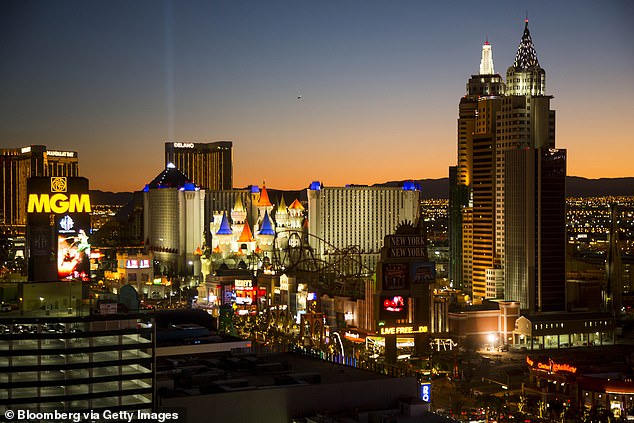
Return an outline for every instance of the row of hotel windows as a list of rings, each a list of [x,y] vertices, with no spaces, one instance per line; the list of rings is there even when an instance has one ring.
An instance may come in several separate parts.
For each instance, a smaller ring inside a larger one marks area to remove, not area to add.
[[[540,329],[564,328],[564,323],[548,323],[546,324],[534,324],[533,327],[535,330]],[[592,321],[588,322],[584,322],[584,327],[589,327],[608,326],[608,321]]]
[[[603,326],[607,326],[609,322],[605,321],[591,321],[589,322],[584,322],[584,327],[592,327]]]
[[[544,327],[547,329],[558,328],[562,328],[564,327],[564,323],[552,323],[548,324],[539,324],[539,329],[544,329]],[[534,329],[537,330],[538,328],[538,324],[534,324]]]

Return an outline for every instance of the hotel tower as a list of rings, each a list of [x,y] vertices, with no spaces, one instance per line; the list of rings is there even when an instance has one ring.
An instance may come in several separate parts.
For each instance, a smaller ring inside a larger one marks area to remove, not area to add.
[[[540,67],[526,19],[524,31],[513,64],[508,68],[505,83],[499,74],[494,73],[491,47],[487,40],[483,46],[480,74],[471,76],[467,84],[467,94],[460,100],[458,126],[458,165],[452,170],[451,209],[451,252],[463,262],[454,259],[452,279],[460,282],[457,286],[471,293],[474,303],[490,298],[520,301],[522,308],[533,311],[563,311],[565,304],[565,186],[566,150],[555,150],[555,112],[550,109],[551,96],[545,94],[545,71]]]

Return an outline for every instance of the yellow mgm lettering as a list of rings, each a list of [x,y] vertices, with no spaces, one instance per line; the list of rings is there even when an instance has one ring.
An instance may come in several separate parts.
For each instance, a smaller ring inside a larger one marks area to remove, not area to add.
[[[52,212],[57,214],[79,212],[91,213],[91,208],[90,199],[88,194],[70,194],[70,196],[60,193],[51,195],[47,194],[36,195],[38,194],[30,194],[28,201],[27,212],[32,213],[50,213]]]

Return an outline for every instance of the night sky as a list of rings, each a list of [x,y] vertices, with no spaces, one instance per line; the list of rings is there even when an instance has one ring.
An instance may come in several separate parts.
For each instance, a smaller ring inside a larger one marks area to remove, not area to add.
[[[512,62],[523,31],[526,13],[540,64],[546,71],[546,92],[555,96],[552,105],[557,112],[557,147],[568,148],[568,174],[593,178],[634,176],[632,123],[634,119],[634,1],[449,1],[445,2],[348,0],[342,1],[144,1],[55,1],[3,0],[0,4],[0,147],[19,147],[35,143],[79,152],[81,176],[89,177],[92,189],[119,191],[139,189],[163,169],[164,141],[207,142],[230,139],[234,144],[234,187],[263,183],[278,189],[301,189],[315,179],[332,186],[350,183],[369,184],[391,180],[447,177],[449,165],[455,165],[458,103],[470,75],[478,72],[482,44],[487,36],[491,43],[496,72],[504,75]]]

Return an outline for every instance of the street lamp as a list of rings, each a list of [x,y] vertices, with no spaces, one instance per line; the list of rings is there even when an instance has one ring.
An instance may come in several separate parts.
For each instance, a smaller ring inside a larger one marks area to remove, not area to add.
[[[194,261],[190,260],[188,262],[188,274],[189,278],[188,287],[191,287],[193,278],[193,262]]]

